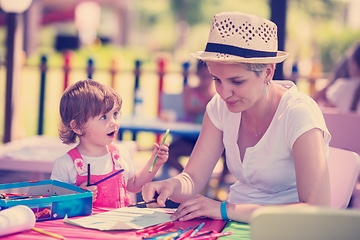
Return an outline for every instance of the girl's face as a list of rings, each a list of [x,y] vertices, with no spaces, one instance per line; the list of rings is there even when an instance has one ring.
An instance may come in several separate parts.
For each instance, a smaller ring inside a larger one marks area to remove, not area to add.
[[[264,95],[266,84],[268,80],[262,77],[258,76],[252,71],[247,70],[245,65],[239,64],[224,64],[212,62],[208,62],[209,70],[214,79],[216,91],[226,103],[227,107],[230,111],[234,113],[241,112],[253,106]]]
[[[106,114],[101,114],[92,118],[90,118],[84,126],[85,136],[81,137],[81,142],[84,143],[93,145],[104,146],[108,145],[112,142],[116,135],[119,129],[119,110],[114,107],[113,109]]]

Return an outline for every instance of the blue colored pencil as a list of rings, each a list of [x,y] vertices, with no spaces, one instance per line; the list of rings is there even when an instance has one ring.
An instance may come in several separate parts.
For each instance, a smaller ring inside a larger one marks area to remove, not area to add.
[[[193,237],[195,234],[196,236],[196,234],[205,224],[205,222],[203,222],[197,227],[196,228],[190,235],[190,237]]]
[[[120,169],[120,170],[106,177],[101,180],[99,180],[99,181],[89,185],[90,186],[96,185],[103,182],[103,181],[107,180],[112,177],[124,171],[124,169]]]

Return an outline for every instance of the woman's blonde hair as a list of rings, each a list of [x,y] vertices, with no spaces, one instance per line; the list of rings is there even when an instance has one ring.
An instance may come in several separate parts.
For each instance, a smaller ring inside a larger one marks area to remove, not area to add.
[[[248,71],[251,71],[255,73],[258,77],[263,76],[264,70],[268,64],[254,63],[240,63],[245,66]],[[274,67],[274,69],[276,65],[275,63],[271,63],[275,65]]]

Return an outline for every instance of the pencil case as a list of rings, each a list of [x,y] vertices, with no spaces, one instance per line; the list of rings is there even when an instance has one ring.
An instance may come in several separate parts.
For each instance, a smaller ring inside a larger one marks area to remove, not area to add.
[[[92,213],[92,194],[90,191],[84,190],[77,186],[54,180],[43,180],[39,181],[23,182],[4,184],[0,184],[0,211],[18,205],[26,205],[34,212],[36,221],[40,221],[65,218],[65,214],[70,217],[89,215]]]

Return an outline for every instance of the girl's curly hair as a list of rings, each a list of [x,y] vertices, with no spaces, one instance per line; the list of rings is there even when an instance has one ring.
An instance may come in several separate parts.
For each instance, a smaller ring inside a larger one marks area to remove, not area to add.
[[[118,112],[121,108],[122,100],[119,94],[112,88],[101,84],[92,80],[87,79],[82,81],[77,82],[66,89],[62,96],[59,109],[62,122],[62,125],[59,130],[60,139],[67,144],[76,143],[78,135],[75,133],[70,125],[71,121],[74,120],[75,126],[72,127],[82,130],[84,128],[84,124],[91,118],[102,114],[106,114],[115,107]]]

